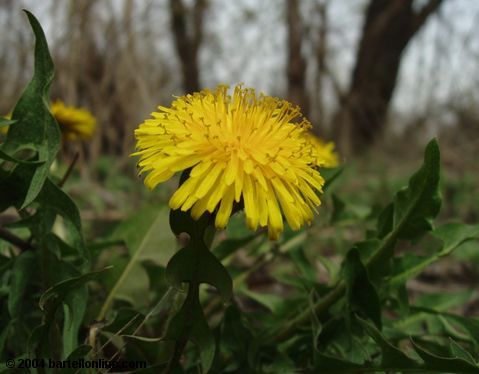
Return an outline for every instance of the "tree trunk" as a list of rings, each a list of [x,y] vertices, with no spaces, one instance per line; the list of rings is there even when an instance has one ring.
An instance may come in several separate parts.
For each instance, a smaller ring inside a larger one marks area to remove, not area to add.
[[[381,133],[384,127],[388,108],[395,88],[402,55],[409,42],[423,25],[429,16],[437,10],[443,0],[430,0],[420,9],[416,11],[413,6],[413,0],[370,0],[367,10],[360,43],[352,76],[350,88],[344,99],[344,104],[336,118],[336,122],[340,129],[340,142],[343,147],[359,151],[372,144]]]
[[[288,93],[288,100],[293,103],[300,106],[303,114],[306,118],[309,114],[309,99],[306,88],[306,72],[307,64],[301,52],[301,48],[303,36],[303,28],[299,8],[299,0],[286,0],[287,12],[288,42],[288,62],[287,71]]]
[[[198,60],[198,53],[202,38],[202,30],[203,16],[207,6],[207,0],[196,0],[195,3],[192,16],[192,24],[190,28],[188,24],[189,11],[182,0],[170,0],[171,22],[171,28],[174,38],[176,48],[182,69],[183,81],[183,88],[185,92],[190,93],[200,90]]]

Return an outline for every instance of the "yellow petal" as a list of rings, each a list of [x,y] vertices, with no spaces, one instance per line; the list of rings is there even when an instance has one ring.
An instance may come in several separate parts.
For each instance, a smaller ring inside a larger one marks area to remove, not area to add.
[[[267,226],[268,222],[268,211],[267,202],[266,191],[262,188],[258,186],[257,190],[256,191],[258,195],[257,202],[258,203],[259,221],[260,226],[264,227]]]
[[[170,208],[174,210],[180,208],[187,199],[192,192],[196,187],[199,180],[198,178],[192,178],[190,177],[178,188],[171,198],[169,202]]]
[[[241,195],[243,189],[244,177],[244,173],[242,169],[240,168],[239,168],[235,181],[235,201],[238,202],[240,201]]]
[[[218,178],[218,177],[224,168],[224,163],[219,163],[215,164],[210,172],[205,174],[203,179],[201,183],[199,185],[195,193],[195,196],[199,199],[205,196],[213,186]]]
[[[211,160],[205,160],[207,161],[203,161],[197,165],[192,169],[190,173],[190,177],[198,177],[205,173],[210,167],[212,163]]]
[[[259,216],[257,208],[256,199],[256,192],[250,175],[246,174],[244,176],[244,183],[243,196],[245,212],[247,222],[249,229],[256,230],[259,220]]]
[[[214,190],[210,190],[210,191],[206,196],[201,199],[200,199],[192,206],[191,211],[191,215],[193,219],[197,220],[206,212],[207,208],[207,204]]]
[[[220,183],[217,188],[213,189],[211,195],[208,200],[207,205],[207,209],[211,214],[216,208],[216,207],[223,196],[224,192],[225,191],[227,187],[225,183]]]
[[[267,199],[268,217],[268,227],[270,227],[273,233],[283,232],[283,222],[281,212],[278,206],[277,200],[272,188],[269,188],[266,194]]]
[[[231,185],[234,181],[238,171],[238,162],[239,162],[237,154],[234,152],[232,152],[230,162],[229,162],[225,172],[224,177],[226,185]]]
[[[234,195],[234,186],[228,186],[225,194],[221,202],[220,207],[216,215],[215,226],[220,229],[225,228],[229,220],[232,210]]]
[[[169,167],[169,170],[173,172],[181,171],[189,168],[195,165],[199,162],[201,161],[202,157],[201,157],[197,155],[192,155],[188,156],[182,157],[179,160]]]

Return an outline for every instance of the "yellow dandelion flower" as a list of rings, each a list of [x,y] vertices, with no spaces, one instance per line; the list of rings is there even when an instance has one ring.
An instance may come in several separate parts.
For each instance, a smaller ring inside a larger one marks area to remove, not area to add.
[[[0,129],[0,134],[5,135],[9,132],[8,131],[9,126],[1,126]],[[11,120],[11,117],[12,113],[9,113],[6,115],[2,117],[7,120]]]
[[[337,154],[334,150],[335,144],[332,142],[325,142],[312,133],[308,131],[305,136],[312,145],[314,149],[315,155],[315,163],[317,167],[331,168],[336,167],[339,163]]]
[[[57,101],[52,103],[50,109],[52,114],[58,123],[62,132],[64,139],[70,141],[91,139],[95,130],[96,124],[96,120],[88,110],[65,105],[62,101]]]
[[[135,131],[138,151],[132,155],[141,156],[138,164],[142,172],[149,172],[144,181],[150,189],[170,178],[176,173],[190,168],[189,176],[171,197],[169,204],[171,209],[191,210],[192,218],[197,219],[207,211],[211,213],[216,211],[215,226],[220,229],[226,226],[232,213],[234,202],[243,202],[247,224],[250,229],[255,230],[259,227],[267,227],[271,239],[275,241],[283,230],[283,213],[290,227],[296,230],[313,219],[313,212],[320,203],[319,197],[324,181],[315,166],[314,146],[303,136],[311,125],[302,116],[299,109],[286,101],[263,95],[256,96],[255,90],[236,86],[233,95],[228,95],[228,86],[219,86],[213,91],[207,90],[177,98],[170,107],[159,107],[159,112],[152,113],[153,118],[145,120]]]

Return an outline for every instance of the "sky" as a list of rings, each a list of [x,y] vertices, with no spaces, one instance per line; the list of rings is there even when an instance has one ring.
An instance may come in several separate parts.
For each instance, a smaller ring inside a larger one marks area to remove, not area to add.
[[[211,0],[204,26],[204,37],[206,42],[200,51],[201,82],[205,86],[212,87],[219,83],[234,84],[240,82],[272,95],[280,96],[286,92],[286,78],[285,74],[287,53],[284,2],[280,0]],[[406,116],[410,114],[425,113],[432,109],[446,105],[448,101],[465,99],[477,90],[478,82],[479,38],[475,37],[479,28],[479,0],[445,0],[440,12],[432,17],[406,50],[402,63],[392,107],[393,111]],[[328,40],[328,61],[337,81],[346,89],[350,78],[362,25],[366,0],[330,1],[328,17],[330,33]],[[171,56],[168,60],[173,65],[177,62],[168,25],[168,8],[166,0],[135,0],[135,24],[139,27],[153,27],[156,38],[156,48],[162,51],[162,55]],[[53,14],[51,0],[19,0],[14,3],[20,9],[24,7],[33,11],[41,21],[49,40],[58,40],[64,28],[58,20],[58,10]],[[310,16],[314,13],[316,0],[303,0],[301,4],[302,14],[308,31],[314,35],[316,18]],[[99,0],[104,5],[111,1],[112,7],[106,7],[98,12],[98,17],[117,17],[121,12],[123,0]],[[154,22],[143,20],[141,8],[147,4],[152,5]],[[332,92],[327,92],[326,102],[332,105],[335,101]],[[305,56],[312,52],[306,42],[303,49]],[[420,7],[425,1],[417,0],[415,6]],[[314,72],[308,70],[308,77]]]

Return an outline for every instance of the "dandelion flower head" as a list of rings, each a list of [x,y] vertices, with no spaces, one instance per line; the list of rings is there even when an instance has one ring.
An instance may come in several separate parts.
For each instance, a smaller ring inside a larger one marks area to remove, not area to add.
[[[326,142],[316,136],[312,132],[308,131],[306,135],[307,140],[312,144],[315,154],[315,162],[317,167],[332,168],[338,166],[339,162],[338,160],[338,156],[334,149],[335,145],[333,142]]]
[[[50,111],[58,123],[64,139],[68,141],[83,140],[87,140],[91,139],[94,133],[96,125],[96,119],[88,110],[65,105],[62,101],[56,101],[51,104]]]
[[[249,228],[255,230],[259,227],[267,227],[270,239],[277,240],[283,229],[283,214],[291,229],[296,230],[313,219],[313,212],[320,203],[318,195],[324,182],[316,167],[316,158],[313,145],[304,135],[311,125],[303,118],[299,109],[286,101],[261,94],[256,95],[254,90],[240,86],[235,87],[233,94],[228,95],[228,86],[219,86],[213,91],[207,89],[177,98],[170,107],[159,107],[159,112],[152,113],[153,118],[145,120],[135,131],[137,142],[137,152],[132,155],[140,156],[139,165],[141,173],[148,173],[144,181],[150,189],[171,178],[175,173],[190,169],[189,176],[174,193],[169,203],[171,209],[190,210],[193,218],[198,219],[207,211],[215,214],[215,226],[220,229],[226,226],[233,211],[233,204],[243,202],[246,221]]]

